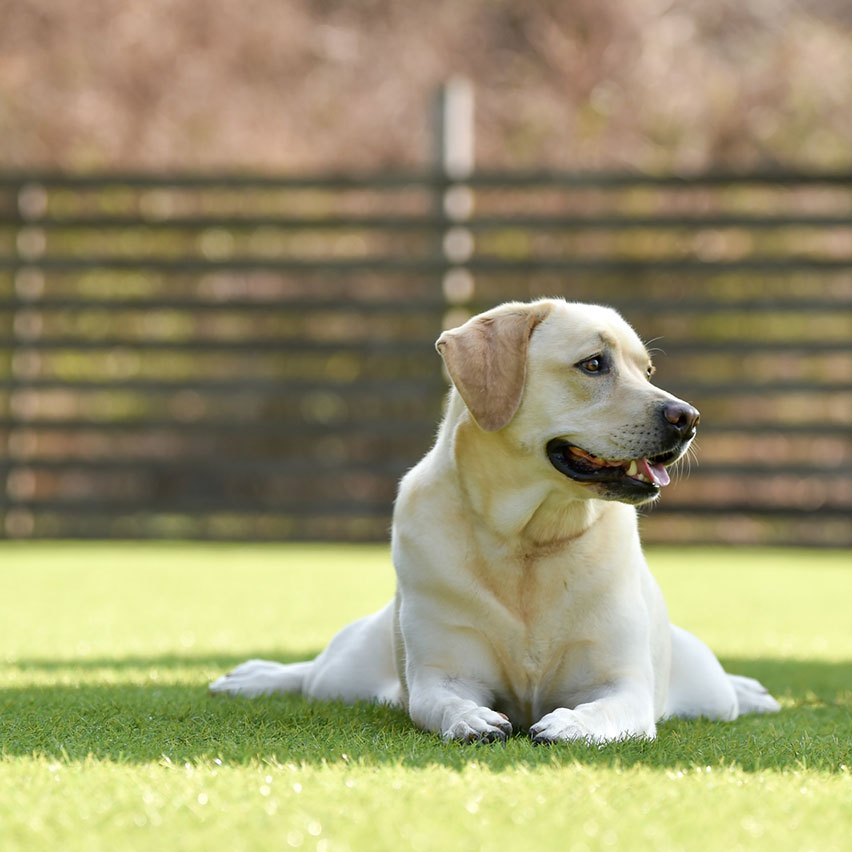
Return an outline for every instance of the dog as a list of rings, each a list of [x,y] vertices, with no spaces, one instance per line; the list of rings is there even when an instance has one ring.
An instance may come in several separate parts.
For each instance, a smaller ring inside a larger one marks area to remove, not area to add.
[[[773,713],[781,708],[758,681],[726,673],[709,648],[693,635],[669,622],[663,597],[645,562],[638,533],[636,507],[656,500],[670,480],[668,469],[685,454],[697,431],[699,411],[653,384],[650,355],[633,328],[612,308],[544,298],[530,303],[508,302],[443,333],[436,343],[453,385],[433,448],[401,481],[393,514],[392,555],[398,581],[396,596],[384,609],[344,627],[313,661],[285,665],[263,660],[249,660],[210,685],[211,693],[249,696],[281,692],[349,702],[369,700],[401,705],[418,727],[456,741],[501,741],[521,729],[535,742],[582,741],[591,744],[656,736],[657,722],[673,717],[731,720],[745,713]]]

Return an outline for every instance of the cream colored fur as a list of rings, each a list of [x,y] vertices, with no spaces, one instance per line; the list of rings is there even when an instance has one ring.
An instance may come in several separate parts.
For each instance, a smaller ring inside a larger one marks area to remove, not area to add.
[[[536,741],[579,740],[598,743],[630,737],[655,737],[657,721],[673,715],[731,720],[743,712],[773,712],[779,706],[755,680],[727,675],[709,649],[691,634],[669,624],[664,599],[641,554],[635,506],[613,500],[599,485],[572,481],[552,465],[543,449],[552,438],[563,438],[604,459],[633,459],[659,452],[659,407],[676,399],[648,381],[649,355],[633,329],[612,309],[554,300],[502,305],[441,336],[437,344],[454,384],[434,447],[402,480],[394,512],[392,555],[398,578],[398,595],[386,608],[343,629],[313,662],[290,665],[251,660],[210,685],[213,693],[253,695],[272,692],[300,692],[312,698],[368,699],[398,703],[420,728],[463,741],[502,739],[517,729],[527,730]],[[603,351],[613,364],[607,376],[591,376],[577,365]]]

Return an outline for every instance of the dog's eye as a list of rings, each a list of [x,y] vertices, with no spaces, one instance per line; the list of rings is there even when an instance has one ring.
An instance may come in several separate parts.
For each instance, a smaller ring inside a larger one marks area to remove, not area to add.
[[[646,370],[646,372],[648,379],[651,379],[655,372],[655,369],[653,365],[649,365]]]
[[[597,355],[580,362],[576,366],[585,372],[591,374],[596,374],[608,372],[608,365],[603,355]]]

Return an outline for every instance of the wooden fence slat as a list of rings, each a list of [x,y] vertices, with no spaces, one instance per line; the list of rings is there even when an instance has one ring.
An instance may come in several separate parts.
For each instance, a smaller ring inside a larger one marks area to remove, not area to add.
[[[768,170],[688,175],[474,171],[469,144],[455,172],[439,157],[433,170],[291,176],[250,173],[118,174],[0,173],[0,438],[7,451],[0,458],[0,535],[23,537],[182,536],[220,538],[385,538],[397,479],[432,442],[446,389],[434,343],[442,328],[503,300],[548,295],[613,304],[652,343],[662,386],[700,406],[707,457],[643,519],[646,531],[726,535],[729,518],[753,521],[730,534],[779,543],[852,544],[852,174]]]

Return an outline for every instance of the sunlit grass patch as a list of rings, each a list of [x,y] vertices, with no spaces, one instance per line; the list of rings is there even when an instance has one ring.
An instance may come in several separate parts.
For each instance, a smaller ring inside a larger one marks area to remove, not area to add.
[[[746,717],[726,724],[674,720],[661,725],[657,742],[623,742],[592,750],[578,743],[536,748],[521,734],[504,745],[460,747],[414,729],[403,712],[382,706],[309,703],[297,698],[211,699],[205,684],[250,655],[293,660],[312,656],[345,621],[382,606],[393,590],[393,572],[385,547],[7,544],[2,546],[0,650],[0,848],[81,850],[126,848],[379,850],[484,849],[846,849],[852,825],[852,636],[847,615],[852,586],[848,552],[677,549],[652,551],[649,558],[665,592],[672,618],[707,639],[730,669],[763,679],[785,707],[776,717]]]

